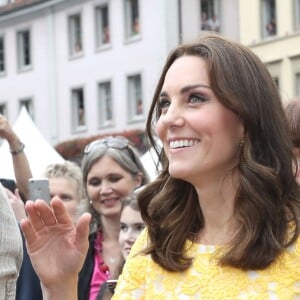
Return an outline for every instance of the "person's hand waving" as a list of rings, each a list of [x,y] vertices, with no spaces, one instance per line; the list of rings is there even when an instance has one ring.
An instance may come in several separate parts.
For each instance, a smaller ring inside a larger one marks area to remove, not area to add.
[[[51,202],[51,207],[44,201],[40,200],[34,201],[28,201],[25,206],[28,218],[21,221],[21,225],[26,241],[28,252],[34,268],[41,281],[44,296],[47,300],[53,297],[56,299],[76,299],[72,297],[77,297],[77,281],[78,273],[82,267],[88,248],[88,239],[90,215],[86,213],[81,216],[75,226],[73,222],[60,199],[54,198]]]

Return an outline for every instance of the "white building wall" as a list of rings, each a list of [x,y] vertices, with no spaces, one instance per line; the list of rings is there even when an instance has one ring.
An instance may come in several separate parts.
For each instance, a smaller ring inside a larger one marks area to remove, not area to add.
[[[7,76],[0,77],[0,102],[4,99],[9,100],[9,118],[13,123],[19,112],[18,102],[20,98],[33,97],[35,108],[35,121],[42,133],[50,143],[55,144],[62,141],[75,138],[99,134],[119,132],[132,129],[144,129],[146,117],[138,122],[127,123],[127,76],[138,72],[142,74],[142,94],[145,101],[144,111],[147,112],[157,80],[169,50],[180,42],[179,34],[182,29],[182,42],[196,39],[200,32],[200,7],[199,0],[139,0],[140,16],[141,38],[134,42],[126,42],[124,35],[124,5],[123,0],[64,0],[52,0],[25,10],[0,17],[0,33],[5,32]],[[96,51],[94,7],[102,2],[109,2],[111,29],[111,47],[102,51]],[[98,129],[98,105],[97,83],[111,79],[114,105],[114,126]],[[16,30],[27,26],[31,28],[33,62],[32,70],[21,73],[16,72]],[[74,132],[71,125],[71,90],[77,87],[83,87],[85,100],[87,125],[84,131]],[[69,58],[68,39],[68,16],[77,12],[81,13],[83,44],[83,55],[76,58]],[[224,8],[225,15],[221,17],[225,20],[223,31],[230,37],[237,38],[239,34],[237,23],[234,19],[238,14],[238,0],[229,0],[232,9]],[[223,7],[226,1],[221,0]]]

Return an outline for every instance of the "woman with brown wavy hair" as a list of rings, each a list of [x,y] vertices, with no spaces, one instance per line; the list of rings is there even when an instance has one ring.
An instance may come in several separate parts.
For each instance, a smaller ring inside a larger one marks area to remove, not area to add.
[[[178,46],[169,56],[155,91],[147,123],[147,132],[152,143],[156,148],[153,123],[157,134],[164,145],[160,155],[163,168],[157,180],[147,186],[139,195],[141,211],[148,229],[132,249],[133,254],[128,259],[116,290],[115,299],[140,299],[161,297],[171,299],[183,297],[197,299],[208,299],[267,298],[274,294],[280,299],[291,299],[300,293],[296,288],[300,275],[299,207],[300,203],[299,191],[292,170],[292,144],[288,134],[288,127],[278,91],[264,64],[248,49],[236,43],[215,35],[206,35],[194,44]]]
[[[217,35],[209,34],[201,37],[196,43],[179,46],[170,53],[156,88],[147,121],[147,132],[152,145],[158,149],[155,142],[157,134],[164,148],[159,152],[162,169],[157,179],[145,187],[139,195],[139,202],[146,229],[138,238],[130,253],[118,282],[113,299],[293,299],[300,296],[299,282],[300,274],[300,252],[299,223],[300,191],[293,172],[293,147],[286,118],[277,88],[262,61],[246,47]],[[63,208],[58,202],[53,202],[53,211],[44,204],[27,204],[29,219],[21,224],[27,239],[32,246],[39,241],[38,233],[41,227],[50,230],[54,219],[59,228],[67,221],[60,218]],[[65,285],[40,270],[43,283],[47,283],[44,295],[58,299],[72,299],[75,294],[72,282],[76,281],[76,270],[82,261],[79,254],[69,271],[65,262],[53,253],[51,257],[61,264],[60,268],[64,270]],[[88,216],[82,216],[77,227],[65,229],[65,236],[70,235],[78,242],[72,244],[80,254],[86,251],[85,241]],[[75,256],[76,252],[69,249],[68,253]],[[38,262],[33,252],[32,258]],[[57,235],[57,244],[61,238]]]

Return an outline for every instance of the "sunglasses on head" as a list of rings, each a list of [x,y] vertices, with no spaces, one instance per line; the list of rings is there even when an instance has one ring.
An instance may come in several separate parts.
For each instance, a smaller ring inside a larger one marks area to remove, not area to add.
[[[84,150],[84,154],[88,154],[93,148],[108,148],[123,149],[128,148],[129,141],[125,138],[121,136],[117,136],[115,137],[108,137],[98,140],[96,140],[87,145]]]

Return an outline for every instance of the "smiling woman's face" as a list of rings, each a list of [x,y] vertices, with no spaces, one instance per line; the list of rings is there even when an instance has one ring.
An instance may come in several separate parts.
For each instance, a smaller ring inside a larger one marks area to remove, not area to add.
[[[172,177],[183,179],[192,183],[204,176],[222,176],[235,167],[238,161],[239,145],[239,141],[243,139],[244,128],[236,114],[226,108],[219,100],[210,87],[210,83],[207,68],[206,61],[196,56],[183,56],[174,61],[166,74],[158,104],[161,110],[161,114],[158,120],[156,128],[157,133],[163,144],[164,149],[169,161],[169,171]]]
[[[121,203],[122,199],[130,194],[140,183],[139,178],[133,178],[132,174],[123,169],[117,162],[107,155],[105,155],[93,164],[88,174],[86,186],[89,199],[91,200],[95,210],[103,216],[110,216],[120,214],[121,208]]]

